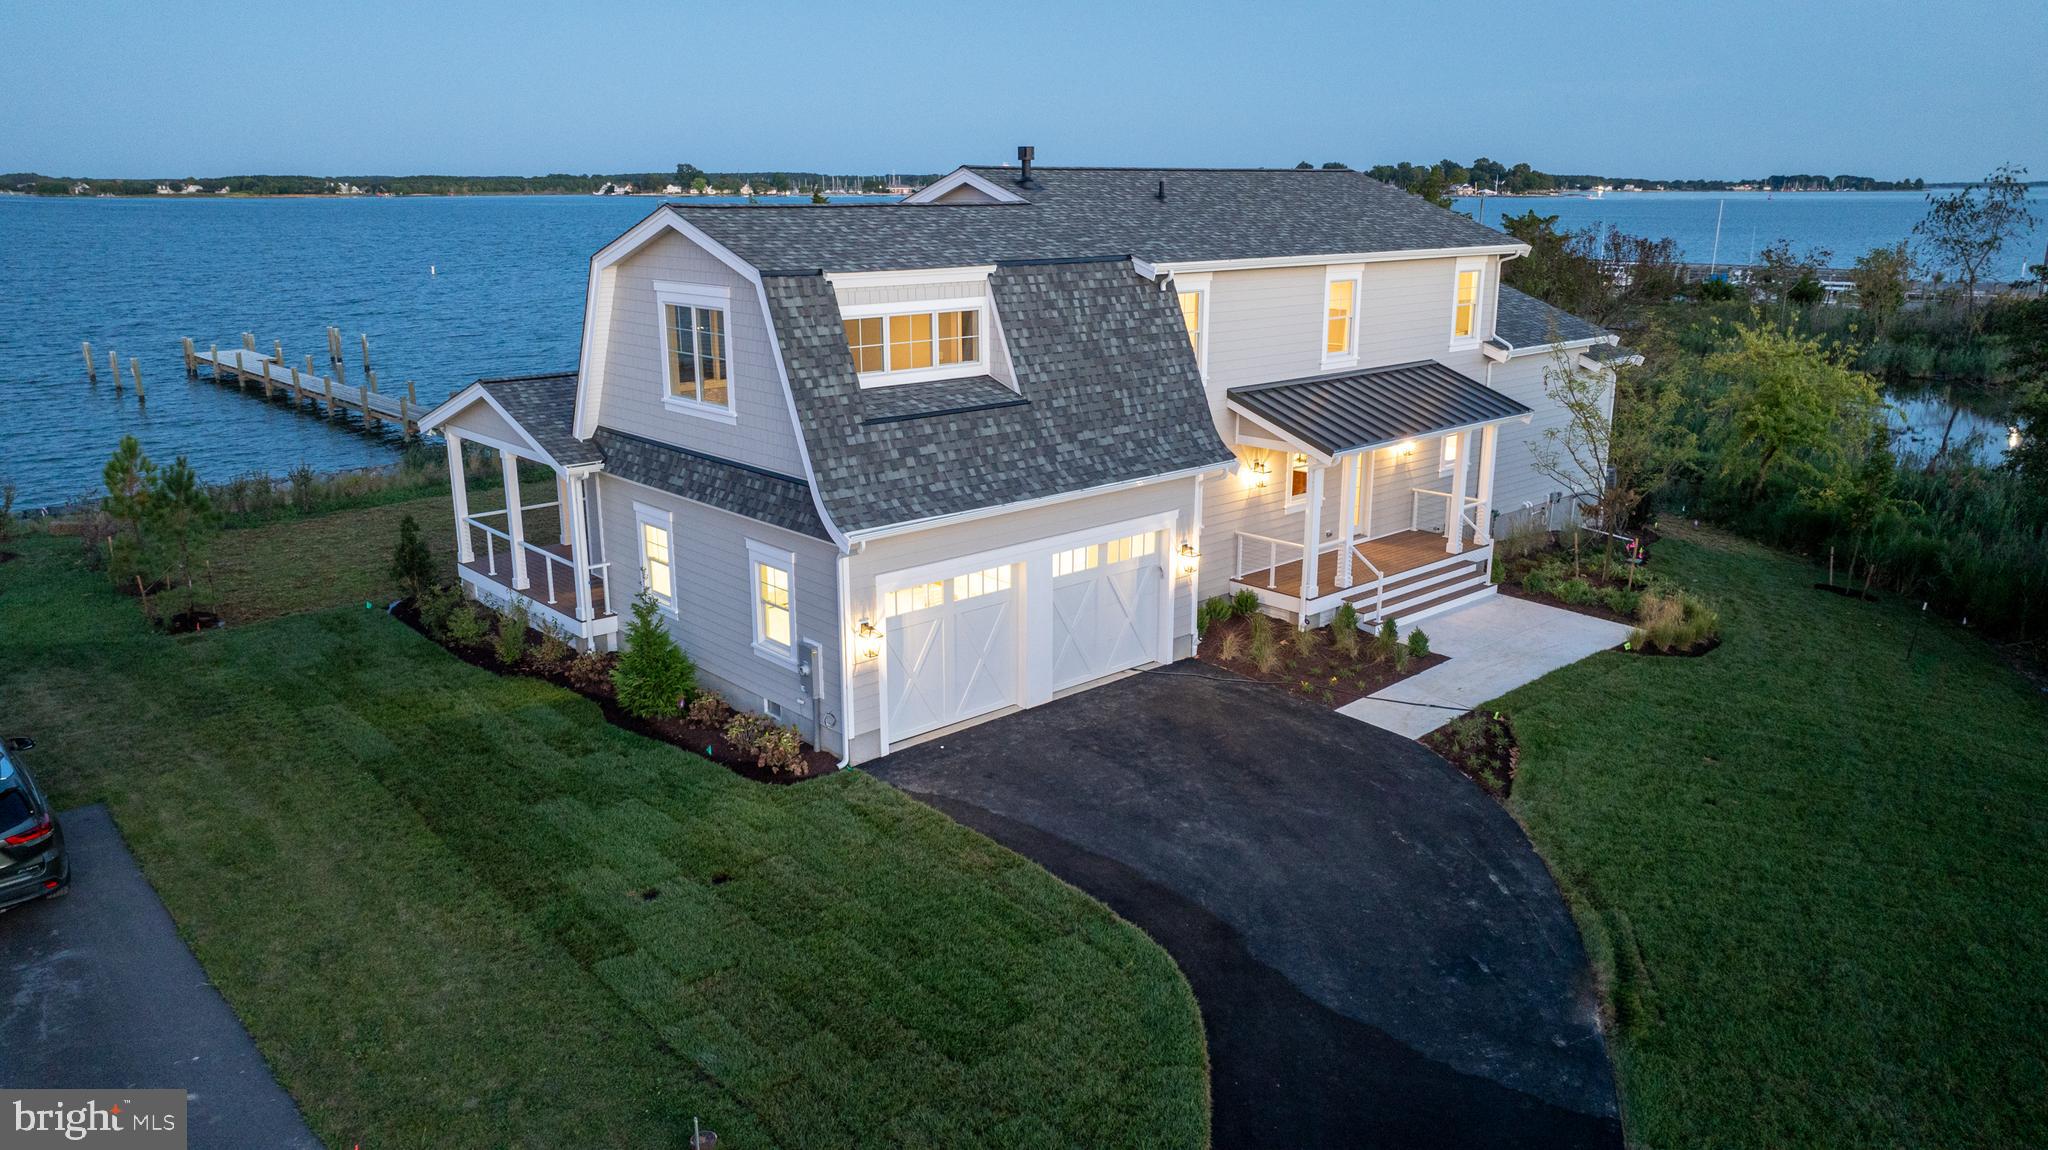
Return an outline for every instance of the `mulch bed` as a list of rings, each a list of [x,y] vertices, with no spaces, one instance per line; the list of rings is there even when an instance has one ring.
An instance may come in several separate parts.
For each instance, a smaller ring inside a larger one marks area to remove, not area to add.
[[[1349,657],[1339,655],[1329,642],[1331,627],[1317,629],[1320,640],[1313,655],[1304,659],[1295,643],[1293,627],[1273,619],[1273,633],[1282,661],[1272,674],[1262,674],[1249,658],[1248,619],[1228,619],[1213,623],[1201,639],[1199,659],[1251,679],[1279,686],[1310,700],[1333,707],[1342,706],[1447,661],[1447,656],[1435,653],[1407,660],[1404,669],[1397,670],[1392,660],[1375,660],[1371,655],[1372,637],[1360,631],[1358,653]],[[1221,656],[1226,636],[1241,633],[1239,644],[1247,653],[1226,662]]]
[[[752,756],[738,752],[719,729],[691,726],[681,716],[648,718],[629,713],[619,706],[609,672],[617,656],[606,654],[574,658],[559,667],[537,665],[531,657],[542,641],[539,632],[529,632],[528,657],[512,667],[501,662],[491,646],[465,647],[442,642],[423,628],[415,602],[408,599],[393,606],[393,616],[466,663],[492,672],[543,679],[597,702],[608,723],[700,755],[744,778],[763,783],[787,785],[838,772],[838,757],[803,743],[801,767],[797,771],[779,773],[760,766]]]
[[[1719,636],[1712,636],[1688,647],[1679,649],[1671,649],[1648,644],[1638,647],[1631,647],[1626,643],[1612,650],[1639,655],[1673,657],[1699,657],[1709,653],[1721,646],[1722,640]]]
[[[1879,598],[1876,594],[1854,587],[1829,583],[1816,582],[1812,585],[1814,589],[1831,593],[1847,598],[1855,599],[1867,602],[1878,602]]]
[[[1536,593],[1527,591],[1517,582],[1505,581],[1497,585],[1497,593],[1517,599],[1539,603],[1565,610],[1634,627],[1637,621],[1634,617],[1614,611],[1602,604],[1590,603],[1570,603],[1547,593]],[[1589,578],[1589,582],[1596,586],[1604,585]]]
[[[1489,794],[1504,801],[1511,793],[1519,763],[1519,746],[1510,721],[1501,713],[1472,711],[1423,736],[1420,742],[1449,761]]]
[[[0,550],[0,563],[4,563],[20,558],[20,553],[10,551]]]
[[[168,634],[191,634],[221,627],[225,624],[223,618],[214,612],[201,609],[184,611],[156,620],[157,626]]]

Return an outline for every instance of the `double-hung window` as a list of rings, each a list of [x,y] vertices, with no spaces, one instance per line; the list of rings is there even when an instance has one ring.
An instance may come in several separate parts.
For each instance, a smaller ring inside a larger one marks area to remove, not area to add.
[[[1323,362],[1326,367],[1350,366],[1358,361],[1358,310],[1362,276],[1360,269],[1331,267],[1326,274],[1326,293],[1323,332]]]
[[[664,402],[669,408],[719,419],[731,419],[730,363],[731,359],[729,292],[723,288],[705,285],[656,284],[656,292],[660,305],[660,328],[665,377]]]
[[[953,300],[927,304],[897,304],[843,309],[843,327],[850,356],[863,383],[883,384],[978,374],[986,370],[987,357],[984,308],[980,301]]]
[[[747,543],[750,592],[753,603],[753,647],[763,656],[784,663],[795,663],[794,632],[794,562],[792,552],[749,539]]]
[[[1459,453],[1462,449],[1464,435],[1455,433],[1442,436],[1439,475],[1449,474],[1455,470]]]
[[[1460,259],[1456,265],[1452,312],[1452,342],[1453,346],[1477,344],[1479,338],[1483,296],[1484,262],[1473,259]]]
[[[635,502],[634,509],[639,541],[643,584],[657,600],[672,613],[677,612],[672,536],[672,517],[669,512],[646,504]]]
[[[1206,377],[1207,302],[1210,277],[1208,273],[1193,273],[1175,276],[1179,308],[1186,327],[1199,372]]]

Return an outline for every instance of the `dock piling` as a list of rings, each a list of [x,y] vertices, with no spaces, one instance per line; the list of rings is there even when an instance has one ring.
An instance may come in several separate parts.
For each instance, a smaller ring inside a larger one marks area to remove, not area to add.
[[[241,335],[244,350],[255,351],[255,338],[253,333],[244,331]]]
[[[146,403],[146,394],[139,368],[139,360],[131,356],[129,366],[137,396],[138,403]]]
[[[213,379],[217,384],[220,380],[221,369],[217,343],[210,345],[209,360],[212,367]]]
[[[117,392],[120,388],[121,384],[121,371],[117,352],[110,350],[109,355],[110,374]]]
[[[183,359],[187,378],[197,378],[197,361],[193,340],[189,337],[182,337],[181,342]]]
[[[365,429],[373,429],[376,425],[377,417],[370,400],[377,390],[375,373],[368,368],[366,363],[363,369],[366,384],[360,393]]]
[[[89,384],[96,385],[97,379],[96,366],[90,341],[84,341],[82,346],[88,377]]]

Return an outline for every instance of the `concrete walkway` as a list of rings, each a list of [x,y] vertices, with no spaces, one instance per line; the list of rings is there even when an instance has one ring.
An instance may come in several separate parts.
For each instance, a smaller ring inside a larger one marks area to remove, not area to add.
[[[187,1092],[187,1127],[192,1148],[316,1149],[320,1146],[236,1017],[178,935],[173,920],[136,865],[105,807],[94,805],[60,815],[72,869],[71,891],[64,897],[24,904],[0,916],[0,975],[7,989],[0,1015],[0,1083],[17,1088],[98,1089],[181,1088]]]
[[[1429,637],[1431,650],[1449,656],[1449,661],[1338,709],[1340,713],[1412,739],[1417,738],[1489,700],[1597,652],[1621,645],[1632,629],[1626,625],[1496,593],[1475,605],[1424,620],[1420,625]],[[1412,628],[1402,627],[1404,637]]]

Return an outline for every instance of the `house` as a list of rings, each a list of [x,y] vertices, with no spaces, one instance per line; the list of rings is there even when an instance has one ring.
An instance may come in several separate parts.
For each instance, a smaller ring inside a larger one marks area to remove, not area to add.
[[[760,207],[665,204],[591,258],[578,370],[557,375],[478,380],[421,421],[445,435],[452,464],[471,441],[556,471],[559,536],[528,538],[516,490],[506,511],[471,516],[460,467],[452,467],[461,579],[477,596],[513,598],[589,646],[614,646],[629,598],[648,588],[706,683],[858,763],[912,740],[1193,653],[1199,600],[1249,589],[1276,617],[1316,622],[1350,601],[1366,620],[1419,618],[1490,594],[1490,543],[1503,515],[1549,511],[1561,493],[1533,467],[1530,445],[1566,417],[1544,394],[1544,371],[1560,354],[1602,372],[1622,356],[1611,334],[1499,285],[1501,263],[1528,250],[1516,240],[1353,171],[1036,168],[963,167],[898,204]]]

